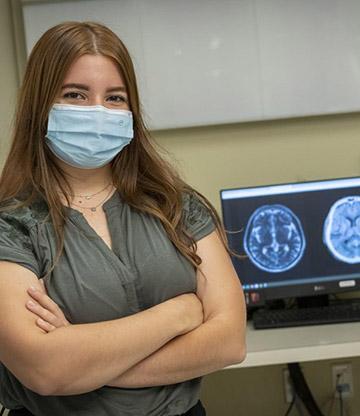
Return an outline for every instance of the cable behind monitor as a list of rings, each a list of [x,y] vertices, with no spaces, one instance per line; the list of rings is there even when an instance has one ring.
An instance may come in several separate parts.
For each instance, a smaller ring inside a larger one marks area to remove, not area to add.
[[[300,398],[307,410],[311,416],[324,416],[317,404],[311,392],[305,379],[301,369],[299,363],[288,363],[288,367],[291,380],[295,391],[294,393]]]

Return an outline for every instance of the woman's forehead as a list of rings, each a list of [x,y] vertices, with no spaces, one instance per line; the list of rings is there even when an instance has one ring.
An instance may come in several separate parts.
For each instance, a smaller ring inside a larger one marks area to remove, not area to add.
[[[123,78],[116,63],[111,58],[101,55],[94,55],[86,54],[76,59],[71,65],[65,76],[64,83],[75,82],[80,82],[83,84],[87,82],[96,83],[116,83],[119,85],[124,85]]]

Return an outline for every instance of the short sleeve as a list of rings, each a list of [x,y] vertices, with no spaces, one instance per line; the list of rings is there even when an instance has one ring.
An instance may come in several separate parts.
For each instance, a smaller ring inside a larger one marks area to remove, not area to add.
[[[35,256],[32,243],[29,235],[29,231],[25,224],[23,224],[19,218],[14,218],[10,214],[2,212],[0,215],[0,260],[13,262],[27,268],[40,277],[40,271],[39,264]]]
[[[211,214],[208,208],[200,201],[199,197],[195,194],[185,194],[183,197],[183,218],[186,231],[197,241],[201,239],[216,229],[215,224]]]

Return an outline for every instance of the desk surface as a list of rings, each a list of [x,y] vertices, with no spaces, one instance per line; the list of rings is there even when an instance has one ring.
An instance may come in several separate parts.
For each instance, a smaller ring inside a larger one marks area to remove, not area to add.
[[[247,356],[244,362],[240,364],[227,367],[227,369],[236,368],[281,364],[292,362],[312,361],[360,356],[360,322],[352,323],[321,325],[261,330],[254,330],[251,321],[247,327]]]

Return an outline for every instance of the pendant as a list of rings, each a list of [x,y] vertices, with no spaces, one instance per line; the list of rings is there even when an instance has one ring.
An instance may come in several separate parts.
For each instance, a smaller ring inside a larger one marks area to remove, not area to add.
[[[90,208],[92,212],[96,212],[96,207],[91,207],[93,208]]]
[[[85,196],[86,201],[87,200],[90,200],[91,198],[91,196]]]

